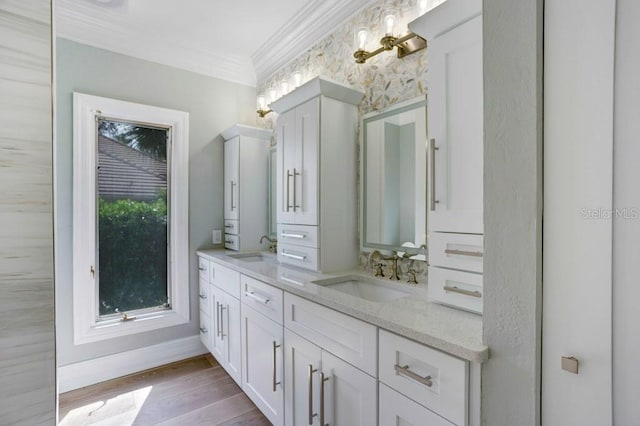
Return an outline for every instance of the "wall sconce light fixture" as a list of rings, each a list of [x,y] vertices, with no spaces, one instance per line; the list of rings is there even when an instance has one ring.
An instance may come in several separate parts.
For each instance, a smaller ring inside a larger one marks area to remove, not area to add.
[[[259,95],[257,98],[257,112],[260,117],[263,118],[272,111],[268,109],[266,99],[264,95]]]
[[[365,63],[368,59],[385,51],[389,51],[397,47],[397,57],[402,58],[423,49],[427,46],[426,40],[412,32],[409,32],[405,35],[398,37],[394,35],[395,16],[391,13],[386,13],[384,17],[384,26],[385,34],[380,40],[380,47],[372,51],[367,51],[366,46],[369,39],[369,31],[365,28],[361,28],[356,34],[356,43],[357,49],[353,55],[358,64]]]

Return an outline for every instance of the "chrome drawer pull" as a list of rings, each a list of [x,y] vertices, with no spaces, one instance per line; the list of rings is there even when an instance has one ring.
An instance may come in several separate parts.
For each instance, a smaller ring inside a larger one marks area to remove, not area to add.
[[[229,240],[225,240],[225,243],[228,244],[233,245],[234,243],[234,241]]]
[[[320,372],[320,382],[321,386],[320,393],[320,426],[330,426],[327,424],[325,424],[325,392],[324,383],[329,380],[329,378],[325,378],[325,376],[324,372]]]
[[[226,336],[224,333],[224,320],[223,318],[224,314],[224,310],[228,308],[221,304],[220,305],[220,340],[223,341],[224,341],[224,337]]]
[[[483,252],[478,252],[461,250],[451,249],[446,249],[444,250],[445,254],[454,255],[466,256],[473,257],[483,257]]]
[[[435,184],[436,177],[436,173],[435,168],[436,164],[435,157],[436,151],[440,149],[435,145],[435,138],[431,138],[429,143],[430,153],[430,182],[431,190],[430,207],[430,211],[436,211],[436,206],[439,202],[436,197],[436,182]]]
[[[255,296],[255,292],[251,292],[245,291],[245,296],[246,296],[257,301],[261,303],[266,304],[270,302],[270,299],[268,298],[262,298],[256,295]]]
[[[291,207],[293,207],[290,203],[290,179],[293,175],[290,173],[289,169],[287,169],[286,176],[286,212],[289,212]]]
[[[228,228],[230,229],[236,227],[233,225],[226,225],[223,227]]]
[[[276,357],[276,350],[282,346],[276,343],[276,341],[273,341],[273,378],[272,383],[273,381],[273,386],[272,388],[273,392],[276,392],[276,386],[282,383],[278,381],[277,382],[276,373],[277,366]]]
[[[281,237],[286,238],[291,238],[302,239],[306,238],[306,235],[302,234],[295,234],[283,232],[281,233]]]
[[[417,374],[410,370],[408,365],[402,366],[395,364],[394,369],[397,374],[405,376],[422,384],[428,387],[432,387],[433,384],[431,376],[427,376],[423,377]]]
[[[281,252],[282,256],[290,258],[297,260],[304,261],[306,258],[306,256],[295,255],[293,254],[287,253],[284,251]]]
[[[199,269],[198,267],[199,271],[204,271],[208,270],[204,267],[199,267]]]
[[[199,294],[200,299],[204,299],[203,300],[207,299],[207,296],[204,294]]]
[[[480,298],[482,297],[482,293],[478,291],[474,291],[466,290],[459,288],[455,286],[445,286],[442,288],[446,291],[456,293],[473,297]]]
[[[307,369],[308,387],[308,424],[311,426],[313,425],[313,418],[318,415],[313,413],[313,374],[319,370],[313,368],[313,364],[309,364]]]
[[[200,327],[200,331],[204,334],[206,334],[208,331],[206,327]]]

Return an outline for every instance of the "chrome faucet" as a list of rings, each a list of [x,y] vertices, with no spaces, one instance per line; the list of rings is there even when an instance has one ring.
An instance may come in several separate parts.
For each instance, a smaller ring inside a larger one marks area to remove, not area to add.
[[[398,260],[399,258],[397,254],[393,254],[392,256],[382,257],[383,260],[390,260],[393,262],[391,263],[392,271],[391,275],[388,279],[395,280],[400,280],[400,278],[398,272]]]
[[[265,239],[269,241],[270,244],[268,248],[271,253],[277,253],[277,240],[273,239],[266,235],[262,235],[260,238],[259,244],[262,244]]]

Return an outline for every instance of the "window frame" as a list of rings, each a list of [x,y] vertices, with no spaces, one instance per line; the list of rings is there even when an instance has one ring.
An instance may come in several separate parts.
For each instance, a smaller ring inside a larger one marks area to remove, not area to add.
[[[74,344],[78,345],[189,323],[189,232],[188,142],[189,114],[185,112],[74,92],[73,97],[73,302]],[[171,176],[169,183],[169,266],[169,276],[168,293],[170,297],[170,308],[159,309],[149,308],[135,312],[135,318],[124,321],[119,318],[100,318],[97,302],[98,290],[95,271],[98,259],[96,255],[97,195],[97,127],[96,122],[99,117],[117,121],[146,123],[169,128],[171,133],[171,157],[168,161],[168,172]]]

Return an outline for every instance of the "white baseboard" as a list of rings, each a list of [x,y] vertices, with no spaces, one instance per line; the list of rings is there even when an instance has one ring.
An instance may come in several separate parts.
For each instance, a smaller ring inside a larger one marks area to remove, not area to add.
[[[200,343],[200,336],[196,335],[159,344],[67,365],[58,368],[59,393],[61,393],[145,370],[207,353],[207,349]]]

